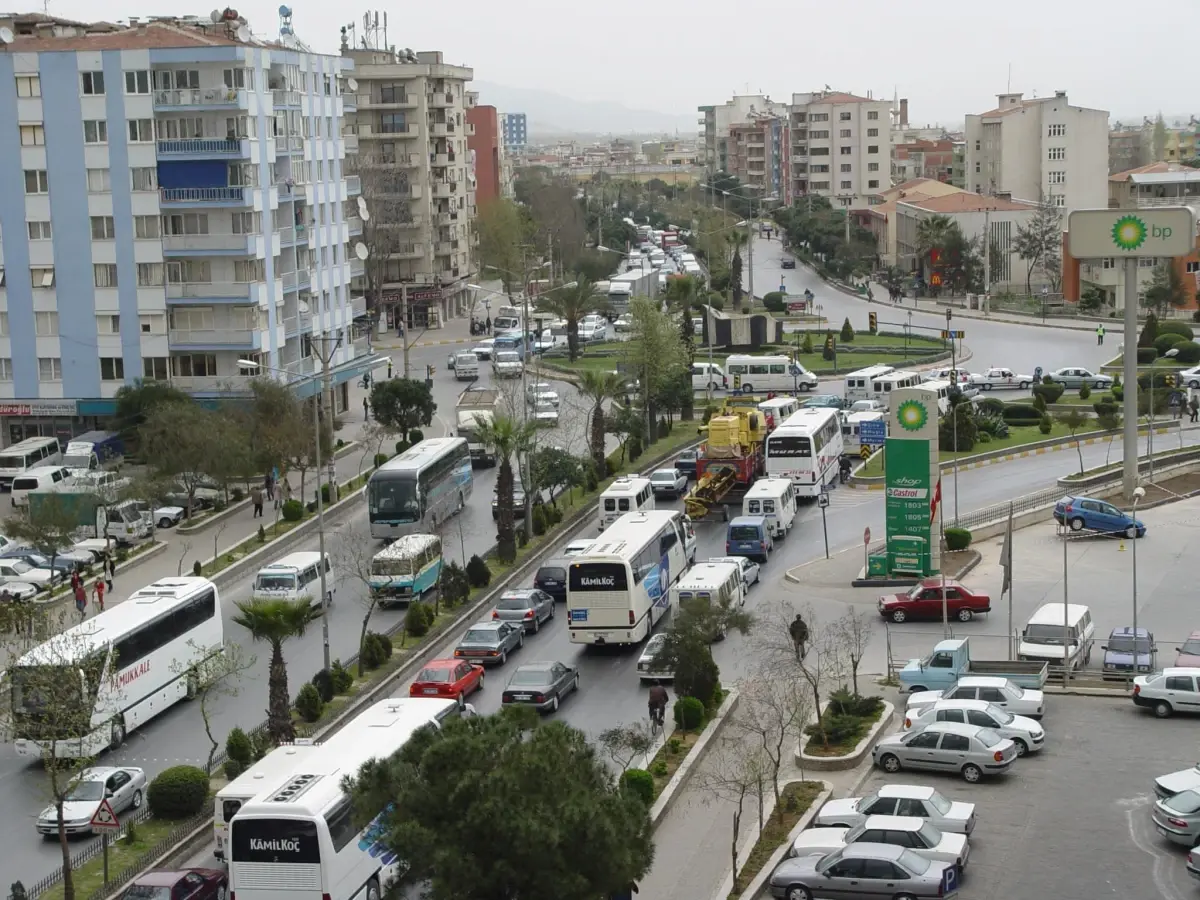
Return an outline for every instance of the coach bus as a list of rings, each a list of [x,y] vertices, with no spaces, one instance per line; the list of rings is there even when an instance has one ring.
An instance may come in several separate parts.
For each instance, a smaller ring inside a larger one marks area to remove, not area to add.
[[[843,451],[843,437],[838,411],[828,408],[803,408],[789,417],[766,438],[765,470],[768,477],[790,478],[799,496],[818,496],[824,485],[835,481],[838,477],[840,457]]]
[[[377,539],[391,540],[405,534],[434,532],[438,525],[464,508],[473,486],[471,458],[466,438],[427,438],[385,463],[371,475],[366,490],[371,534]]]

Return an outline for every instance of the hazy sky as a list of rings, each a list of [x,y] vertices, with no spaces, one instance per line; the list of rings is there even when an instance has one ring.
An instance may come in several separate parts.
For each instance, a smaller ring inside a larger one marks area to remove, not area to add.
[[[683,114],[738,93],[763,91],[778,100],[825,86],[890,98],[897,92],[910,100],[910,121],[951,123],[994,106],[994,94],[1005,91],[1011,65],[1011,90],[1042,96],[1065,88],[1074,104],[1107,109],[1123,117],[1160,110],[1171,116],[1196,109],[1193,62],[1182,40],[1194,11],[1185,4],[1146,0],[1133,4],[1104,0],[1007,0],[1003,3],[855,0],[809,5],[754,0],[647,3],[643,0],[610,0],[589,4],[526,0],[460,0],[454,3],[412,1],[388,9],[390,43],[416,50],[441,49],[447,61],[472,66],[478,78],[510,86],[548,90],[578,99],[611,101],[631,107]],[[367,6],[298,0],[293,5],[296,34],[319,51],[336,52],[340,26],[361,18]],[[147,14],[208,15],[210,7],[188,7],[156,0],[50,0],[49,13],[72,18],[117,20]],[[276,36],[278,3],[258,0],[236,4],[258,35]]]

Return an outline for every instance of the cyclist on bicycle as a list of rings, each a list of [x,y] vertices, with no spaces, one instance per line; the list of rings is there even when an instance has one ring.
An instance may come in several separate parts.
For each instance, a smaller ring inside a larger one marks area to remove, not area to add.
[[[665,711],[669,698],[666,688],[659,682],[655,682],[649,691],[648,706],[651,720],[662,728],[665,716]]]

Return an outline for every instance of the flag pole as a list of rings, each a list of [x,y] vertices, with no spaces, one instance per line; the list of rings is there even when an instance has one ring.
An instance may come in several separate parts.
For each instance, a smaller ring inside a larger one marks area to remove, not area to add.
[[[948,621],[948,604],[946,588],[945,564],[943,560],[940,565],[942,604],[942,616],[944,637],[949,637],[950,633]],[[938,507],[941,534],[939,541],[944,540],[945,524],[944,520],[945,506],[942,496],[941,485],[941,476],[939,471],[935,497]]]
[[[1008,659],[1012,661],[1014,652],[1013,609],[1012,547],[1013,503],[1010,501],[1010,506],[1004,546],[1002,552],[1002,565],[1004,569],[1004,580],[1008,595],[1008,622],[1007,629]]]

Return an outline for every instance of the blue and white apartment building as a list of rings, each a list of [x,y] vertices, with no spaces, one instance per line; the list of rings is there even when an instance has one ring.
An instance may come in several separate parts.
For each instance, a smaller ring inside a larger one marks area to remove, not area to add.
[[[519,153],[527,147],[527,115],[523,113],[503,113],[500,115],[501,135],[503,149],[508,152]]]
[[[342,90],[353,61],[311,52],[285,29],[280,42],[259,41],[232,9],[210,17],[89,25],[34,14],[0,19],[15,34],[0,49],[0,443],[40,434],[65,437],[104,422],[118,388],[137,379],[168,380],[187,392],[209,398],[245,388],[249,378],[264,374],[289,382],[302,397],[319,391],[320,347],[338,345],[332,364],[338,408],[345,404],[347,383],[379,363],[353,322],[366,313],[356,244],[361,230],[359,177],[347,175],[341,120],[354,95]]]

